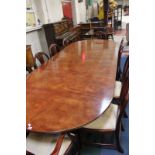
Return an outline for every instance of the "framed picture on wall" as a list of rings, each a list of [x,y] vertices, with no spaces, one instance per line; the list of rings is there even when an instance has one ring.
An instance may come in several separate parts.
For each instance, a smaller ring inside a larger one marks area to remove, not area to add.
[[[78,0],[79,3],[84,1],[82,0]]]

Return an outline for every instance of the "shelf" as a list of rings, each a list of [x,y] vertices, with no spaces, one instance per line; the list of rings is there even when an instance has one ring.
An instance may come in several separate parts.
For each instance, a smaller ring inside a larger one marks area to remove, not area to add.
[[[42,28],[42,25],[34,27],[30,27],[26,29],[26,33],[38,30]]]

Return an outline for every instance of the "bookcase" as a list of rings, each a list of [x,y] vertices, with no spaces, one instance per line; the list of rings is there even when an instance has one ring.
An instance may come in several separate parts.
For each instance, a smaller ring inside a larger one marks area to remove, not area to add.
[[[114,28],[115,30],[123,28],[122,27],[122,5],[118,5],[116,9],[114,11]]]

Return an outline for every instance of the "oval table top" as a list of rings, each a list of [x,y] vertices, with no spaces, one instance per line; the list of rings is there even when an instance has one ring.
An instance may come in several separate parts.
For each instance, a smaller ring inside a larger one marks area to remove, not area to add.
[[[58,53],[55,57],[47,62],[27,76],[26,83],[26,129],[36,132],[42,132],[51,133],[62,132],[71,130],[79,128],[89,123],[94,120],[98,117],[106,110],[110,103],[113,97],[114,88],[117,63],[118,49],[116,45],[113,41],[103,40],[99,40],[86,40],[75,42],[71,44]]]

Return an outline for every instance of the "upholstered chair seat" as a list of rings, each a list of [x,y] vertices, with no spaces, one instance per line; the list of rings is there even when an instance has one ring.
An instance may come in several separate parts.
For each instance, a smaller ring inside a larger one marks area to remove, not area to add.
[[[120,96],[121,91],[122,87],[122,82],[118,81],[115,81],[114,95],[114,98],[119,98]]]
[[[92,129],[96,129],[109,130],[115,130],[116,128],[117,120],[119,113],[118,105],[113,104],[111,103],[107,110],[98,118],[94,121],[84,126],[84,128]]]
[[[36,155],[50,155],[54,149],[56,144],[56,142],[58,138],[58,136],[56,135],[46,134],[34,133],[30,133],[26,139],[26,150]],[[68,149],[71,144],[71,140],[67,137],[66,136],[63,140],[59,153],[59,155],[64,155],[65,151]]]

